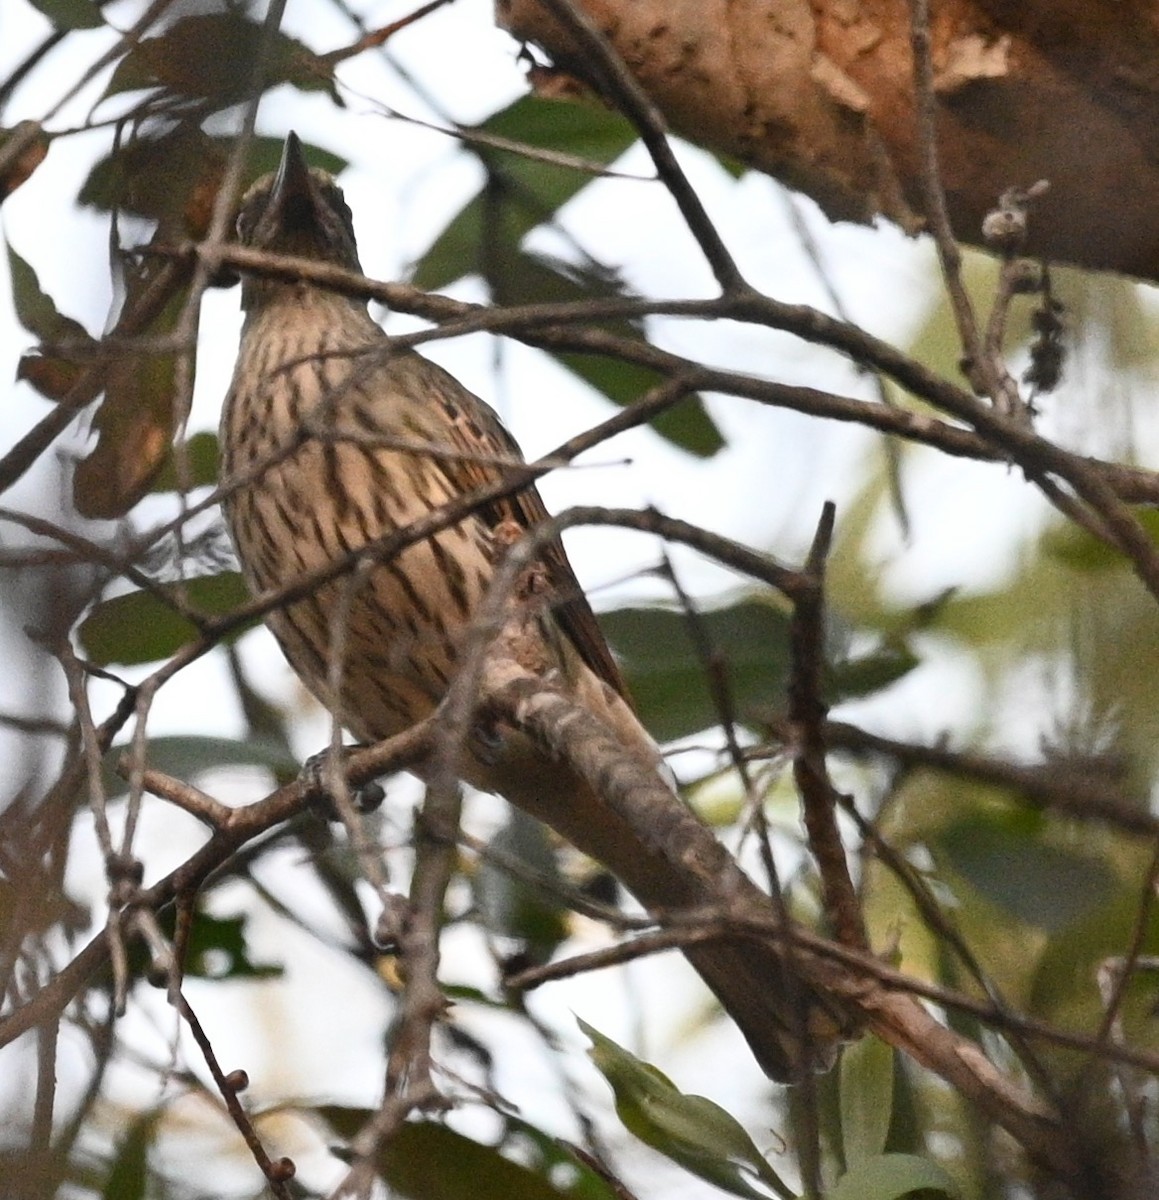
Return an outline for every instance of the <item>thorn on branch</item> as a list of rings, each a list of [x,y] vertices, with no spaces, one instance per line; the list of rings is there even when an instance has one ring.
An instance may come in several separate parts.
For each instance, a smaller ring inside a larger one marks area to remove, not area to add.
[[[805,565],[806,571],[819,577],[823,574],[825,564],[830,551],[835,524],[836,507],[834,502],[826,501],[823,505],[822,510]]]

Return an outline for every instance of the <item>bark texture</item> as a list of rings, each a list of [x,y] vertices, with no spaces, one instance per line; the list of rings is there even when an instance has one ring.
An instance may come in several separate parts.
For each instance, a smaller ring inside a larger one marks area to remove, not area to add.
[[[1035,206],[1027,252],[1057,261],[1158,279],[1159,273],[1159,5],[1153,0],[933,0],[931,27],[942,173],[952,222],[959,240],[979,244],[981,221],[1005,189],[1048,179],[1052,190]],[[676,133],[716,151],[727,153],[813,197],[832,219],[868,222],[881,215],[913,231],[922,225],[909,16],[904,0],[577,0],[608,37]],[[558,69],[592,83],[584,58],[539,0],[496,0],[497,18],[516,38],[539,46]]]

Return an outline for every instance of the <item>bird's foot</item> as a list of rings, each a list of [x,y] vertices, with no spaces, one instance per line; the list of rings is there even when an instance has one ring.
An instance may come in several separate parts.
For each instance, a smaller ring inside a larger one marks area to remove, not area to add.
[[[342,818],[334,799],[332,786],[333,750],[329,748],[309,757],[302,766],[299,777],[311,808],[322,818],[329,821],[336,821]],[[380,807],[385,797],[385,791],[381,784],[374,780],[360,785],[348,787],[350,798],[356,813],[367,814]],[[363,748],[358,744],[343,746],[339,753],[343,760],[350,752]],[[342,770],[341,761],[338,766]]]
[[[477,760],[485,766],[494,766],[503,756],[507,738],[499,722],[486,717],[478,717],[471,729],[470,736],[470,749]]]

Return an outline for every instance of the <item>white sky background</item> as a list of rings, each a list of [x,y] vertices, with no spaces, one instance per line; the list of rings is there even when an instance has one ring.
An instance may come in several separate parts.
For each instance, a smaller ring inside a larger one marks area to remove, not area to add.
[[[864,455],[875,439],[859,430],[717,398],[711,408],[730,444],[713,461],[698,462],[645,431],[628,434],[588,455],[590,461],[629,463],[560,473],[542,485],[550,509],[575,503],[648,504],[794,560],[801,554],[824,500],[848,501],[871,468]],[[336,117],[330,100],[281,89],[265,99],[258,132],[282,136],[288,129],[351,160],[342,181],[354,215],[365,271],[376,278],[400,278],[457,209],[474,181],[474,166],[450,139],[383,117],[377,105],[435,120],[378,54],[370,53],[341,67],[349,109]],[[343,984],[341,1032],[357,1030],[354,1041],[290,1035],[312,1052],[308,1062],[278,1060],[277,1041],[317,1000],[309,978],[334,986],[335,955],[319,961],[313,944],[286,945],[283,924],[265,929],[260,918],[252,930],[257,954],[293,964],[295,991],[268,998],[277,1007],[296,994],[296,1006],[257,1013],[245,996],[219,1035],[226,1062],[250,1070],[257,1098],[319,1091],[373,1104],[379,1081],[377,994],[362,977]],[[882,530],[881,552],[900,595],[920,601],[952,585],[992,586],[1012,564],[1013,552],[1041,510],[1025,502],[1026,486],[996,471],[932,458],[920,472],[922,505],[912,512],[915,537],[903,556],[895,529]],[[107,130],[56,144],[33,178],[3,206],[4,231],[63,311],[99,334],[109,312],[105,217],[71,206],[90,165],[110,144]],[[597,258],[622,266],[628,283],[648,296],[709,296],[713,282],[670,198],[654,182],[610,181],[582,195],[565,210],[566,225]],[[529,457],[538,455],[606,415],[609,405],[528,349],[478,336],[425,349],[498,409]],[[525,90],[512,41],[494,28],[487,0],[463,0],[399,35],[389,48],[460,123],[478,121]],[[750,281],[780,298],[829,308],[824,290],[791,227],[781,189],[761,176],[732,181],[706,154],[682,147],[681,160]],[[831,226],[805,201],[806,216],[850,317],[878,335],[903,341],[934,298],[929,249],[893,231]],[[869,397],[871,388],[840,360],[785,336],[726,323],[691,327],[669,321],[658,340],[684,353],[793,382]],[[731,1030],[716,1028],[675,1059],[680,1084],[713,1096],[739,1116],[760,1118],[761,1081]],[[240,319],[237,290],[210,292],[205,303],[192,430],[215,428],[233,361]],[[601,530],[578,533],[569,541],[577,571],[599,605],[609,593],[656,594],[653,582],[619,583],[656,560],[656,548],[637,536]],[[220,664],[199,663],[158,698],[152,732],[238,733]],[[0,711],[60,714],[64,696],[55,668],[30,650],[19,628],[35,611],[9,611],[3,629]],[[933,687],[923,671],[904,684],[906,733],[932,737],[964,715],[975,692],[969,677],[945,662]],[[538,1008],[564,1027],[574,1009],[621,1041],[633,1041],[618,983],[598,975],[543,994]],[[565,1119],[550,1099],[557,1084],[532,1049],[507,1056],[519,1069],[500,1082],[542,1124]],[[77,60],[60,52],[16,94],[3,123],[42,116],[78,74]],[[682,964],[667,960],[636,971],[634,989],[668,1012],[670,1023],[646,1038],[645,1050],[668,1052],[683,1012],[668,1004],[670,979],[687,980]],[[349,26],[321,3],[290,1],[286,28],[322,52],[351,41]],[[43,19],[14,0],[3,0],[0,79],[46,29]],[[45,463],[0,503],[57,518],[68,502],[54,469]],[[142,829],[141,849],[152,879],[185,856],[178,823],[151,815]],[[48,409],[28,385],[8,385],[0,414],[0,444],[8,446]],[[9,382],[32,339],[14,322],[6,287],[0,287],[0,378]],[[245,647],[270,694],[292,695],[290,676],[268,636],[256,632]],[[31,769],[11,737],[0,743],[0,796],[11,795]],[[677,554],[686,586],[706,596],[731,583],[725,574]],[[650,1160],[642,1195],[701,1195],[712,1191],[681,1176],[656,1175]],[[153,1050],[163,1062],[173,1022],[158,998]],[[395,19],[409,6],[383,3],[363,10],[371,26]],[[305,725],[300,750],[312,753],[325,740],[325,721]],[[69,108],[54,128],[83,120],[100,87]],[[118,693],[96,685],[92,693],[97,720],[105,716]],[[636,149],[617,165],[624,171],[650,174],[647,158]],[[97,900],[104,885],[77,870],[76,891]],[[108,36],[102,31],[67,43],[86,45],[85,65]],[[107,11],[124,28],[139,10],[120,3]],[[84,448],[84,434],[71,431],[58,445],[63,453]],[[23,541],[10,527],[0,527],[0,546]],[[8,1054],[16,1083],[29,1062]],[[93,537],[111,531],[65,519]],[[91,851],[79,846],[80,863],[96,865]],[[479,299],[469,280],[455,294]]]

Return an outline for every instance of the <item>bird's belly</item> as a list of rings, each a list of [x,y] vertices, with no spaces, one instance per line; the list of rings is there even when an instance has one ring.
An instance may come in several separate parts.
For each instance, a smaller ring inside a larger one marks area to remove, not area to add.
[[[392,736],[430,714],[446,692],[459,648],[492,574],[491,531],[480,519],[472,517],[402,549],[387,546],[358,560],[358,565],[270,613],[266,619],[295,670],[311,690],[358,737],[369,740]],[[368,451],[350,444],[321,445],[312,441],[231,497],[225,508],[247,580],[256,592],[285,588],[387,536],[398,533],[449,499],[440,473],[431,461],[398,452]]]

